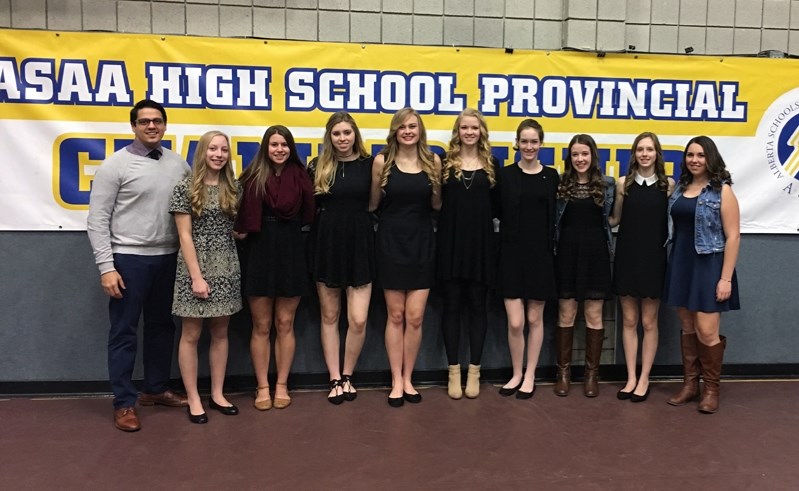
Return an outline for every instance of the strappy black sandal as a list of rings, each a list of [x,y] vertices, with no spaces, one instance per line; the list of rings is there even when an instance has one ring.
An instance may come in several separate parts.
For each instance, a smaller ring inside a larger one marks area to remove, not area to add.
[[[342,381],[338,379],[334,379],[329,381],[329,390],[335,395],[329,395],[327,399],[331,403],[335,405],[341,404],[345,399],[345,394],[337,394],[337,389],[342,388]]]
[[[353,401],[357,398],[357,393],[352,383],[350,375],[342,375],[341,385],[343,392],[343,396],[346,401]]]

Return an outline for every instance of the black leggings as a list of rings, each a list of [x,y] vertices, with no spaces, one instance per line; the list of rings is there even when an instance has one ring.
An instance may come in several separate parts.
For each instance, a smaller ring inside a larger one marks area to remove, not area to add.
[[[470,280],[450,280],[443,282],[443,295],[444,303],[442,329],[448,365],[458,364],[459,346],[461,327],[461,313],[465,316],[468,329],[470,346],[470,363],[474,365],[480,365],[487,328],[487,312],[486,303],[487,287],[483,284]]]

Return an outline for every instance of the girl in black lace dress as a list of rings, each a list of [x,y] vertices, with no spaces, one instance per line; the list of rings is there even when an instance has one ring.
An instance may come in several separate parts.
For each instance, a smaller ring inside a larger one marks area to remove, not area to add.
[[[573,330],[578,304],[582,300],[586,326],[585,367],[584,393],[586,397],[594,397],[598,395],[597,375],[604,336],[602,313],[604,300],[611,297],[610,243],[611,237],[609,218],[615,191],[615,182],[613,178],[603,176],[599,166],[598,151],[593,138],[584,134],[578,134],[570,141],[564,165],[564,171],[559,188],[556,218],[556,271],[558,286],[559,310],[559,326],[556,332],[557,354],[557,373],[555,393],[560,396],[568,395],[572,352]]]
[[[611,226],[619,225],[614,262],[614,292],[619,296],[623,317],[623,342],[627,372],[627,384],[616,394],[619,399],[642,403],[649,394],[649,374],[654,361],[658,343],[658,314],[666,268],[667,204],[675,182],[666,176],[661,146],[657,136],[652,133],[646,132],[637,136],[632,145],[630,162],[627,174],[619,179],[614,206],[614,213],[610,220]],[[643,327],[643,335],[640,377],[636,377],[636,361],[638,349],[638,331],[639,316]]]

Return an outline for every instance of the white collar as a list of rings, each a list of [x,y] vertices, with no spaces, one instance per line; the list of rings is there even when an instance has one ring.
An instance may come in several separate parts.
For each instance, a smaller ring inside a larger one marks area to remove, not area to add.
[[[636,183],[640,185],[645,185],[650,186],[656,183],[658,180],[656,173],[648,177],[643,177],[636,173],[634,178]]]

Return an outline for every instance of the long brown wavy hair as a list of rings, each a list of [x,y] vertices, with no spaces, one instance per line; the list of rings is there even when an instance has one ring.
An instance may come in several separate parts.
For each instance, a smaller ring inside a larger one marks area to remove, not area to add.
[[[708,175],[710,184],[717,190],[721,189],[724,184],[732,185],[732,179],[724,161],[719,152],[713,140],[706,136],[698,136],[691,139],[686,145],[680,167],[680,172],[679,185],[684,188],[693,181],[693,175],[687,170],[686,157],[689,145],[696,143],[701,146],[704,150]]]
[[[564,172],[558,188],[558,199],[570,200],[574,198],[578,178],[577,173],[574,169],[571,155],[573,146],[577,144],[588,145],[591,156],[591,164],[588,171],[590,189],[590,193],[593,198],[594,203],[598,206],[603,206],[604,202],[604,196],[605,184],[602,173],[599,167],[599,160],[597,147],[595,141],[590,135],[584,134],[577,134],[571,140],[568,146],[568,150],[564,162]]]
[[[224,137],[229,150],[228,158],[220,172],[219,187],[219,207],[224,214],[232,218],[236,216],[238,207],[239,199],[238,187],[236,186],[234,172],[232,168],[230,139],[226,134],[220,131],[213,130],[207,132],[201,136],[195,150],[189,189],[192,216],[196,218],[200,217],[208,199],[208,191],[204,181],[207,174],[207,152],[213,138],[220,136]]]
[[[274,164],[268,156],[269,139],[276,134],[282,136],[287,142],[290,152],[288,159],[284,165],[294,164],[304,167],[297,153],[295,141],[292,134],[289,129],[281,125],[275,125],[268,128],[264,134],[259,148],[255,156],[241,175],[241,181],[248,186],[256,186],[256,192],[259,197],[265,194],[268,184],[268,180],[270,176],[274,171]]]
[[[629,164],[624,186],[624,194],[627,195],[628,191],[634,180],[636,174],[640,167],[636,157],[636,151],[639,144],[643,139],[648,138],[652,139],[656,153],[655,170],[655,174],[657,177],[657,188],[665,193],[668,193],[668,178],[665,171],[665,164],[663,156],[662,147],[656,134],[649,132],[643,132],[636,137],[632,145]]]
[[[383,168],[380,184],[383,188],[387,185],[388,179],[392,169],[396,164],[395,160],[398,152],[397,132],[399,128],[405,121],[408,117],[413,116],[417,118],[419,134],[419,138],[417,144],[417,152],[421,168],[427,175],[434,192],[440,188],[440,179],[435,164],[435,156],[428,146],[426,136],[426,131],[420,115],[413,108],[407,107],[396,112],[392,118],[390,125],[389,133],[386,139],[387,144],[379,153],[384,156],[385,164]]]
[[[340,123],[346,123],[350,125],[354,133],[353,151],[358,154],[360,158],[365,158],[371,156],[366,150],[364,145],[362,136],[355,121],[349,113],[344,111],[333,113],[328,120],[323,140],[323,145],[322,150],[317,159],[314,176],[314,190],[317,195],[329,193],[335,179],[338,161],[332,140],[332,132],[333,128]]]
[[[475,109],[471,108],[466,108],[457,117],[453,128],[451,138],[446,155],[446,161],[443,168],[442,177],[443,184],[446,184],[451,174],[453,174],[457,180],[461,180],[463,176],[462,168],[461,149],[461,142],[459,134],[459,128],[464,117],[474,117],[479,121],[480,135],[477,145],[478,158],[483,169],[486,173],[491,187],[494,187],[496,182],[495,171],[492,161],[491,147],[489,142],[487,125],[482,113]]]

